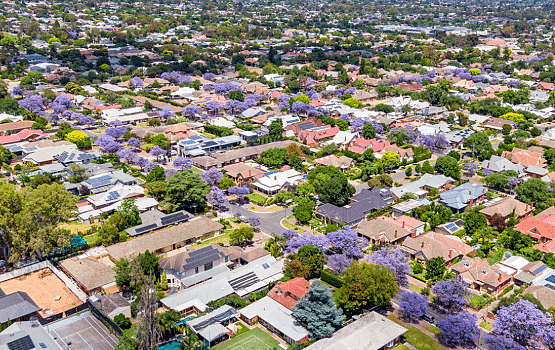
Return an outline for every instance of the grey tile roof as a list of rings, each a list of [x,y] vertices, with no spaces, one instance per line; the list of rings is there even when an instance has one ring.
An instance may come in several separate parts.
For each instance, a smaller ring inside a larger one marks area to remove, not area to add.
[[[484,187],[480,185],[474,185],[468,182],[455,188],[449,190],[440,194],[440,203],[448,207],[453,208],[458,210],[464,208],[469,205],[471,200],[475,200],[485,194],[488,190]]]
[[[40,307],[37,306],[29,296],[26,292],[15,292],[10,294],[0,297],[0,324],[8,321],[9,320],[14,320],[31,314],[40,310]]]

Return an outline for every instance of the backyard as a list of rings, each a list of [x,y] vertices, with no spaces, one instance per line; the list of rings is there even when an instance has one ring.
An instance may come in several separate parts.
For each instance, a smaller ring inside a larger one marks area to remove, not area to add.
[[[279,345],[278,341],[277,341],[268,334],[259,328],[255,328],[223,343],[213,348],[219,350],[264,350],[266,349],[271,350]]]
[[[437,340],[431,337],[415,327],[405,323],[401,321],[393,315],[389,315],[386,317],[395,322],[408,329],[404,336],[409,344],[415,347],[420,350],[445,350],[446,348],[439,344]],[[438,331],[430,330],[434,334]]]

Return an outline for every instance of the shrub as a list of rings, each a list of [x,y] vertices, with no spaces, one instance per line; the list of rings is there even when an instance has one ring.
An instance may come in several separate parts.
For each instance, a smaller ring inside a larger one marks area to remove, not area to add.
[[[336,288],[341,288],[343,285],[343,279],[339,276],[335,275],[332,271],[328,269],[323,269],[320,274],[321,280],[331,285]]]

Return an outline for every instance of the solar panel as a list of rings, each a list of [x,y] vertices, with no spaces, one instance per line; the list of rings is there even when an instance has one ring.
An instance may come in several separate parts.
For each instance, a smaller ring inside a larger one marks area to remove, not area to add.
[[[150,231],[156,228],[157,228],[157,224],[151,224],[149,225],[135,229],[135,232],[139,234],[142,233]]]
[[[188,216],[184,213],[182,212],[177,213],[173,214],[163,217],[161,220],[162,225],[168,225],[175,222],[184,221],[188,220]]]
[[[314,124],[313,122],[305,122],[307,123],[302,123],[298,125],[301,130],[305,130],[310,129],[316,126]]]
[[[446,227],[448,231],[453,232],[457,230],[457,226],[456,225],[451,223],[451,224],[446,225],[445,227]]]
[[[554,285],[555,285],[555,275],[551,275],[547,277],[546,280],[548,282]]]
[[[268,269],[270,267],[269,264],[265,263],[263,265],[262,263],[262,267],[265,269]]]
[[[259,282],[259,279],[254,272],[251,271],[245,275],[236,278],[229,281],[230,286],[235,290],[243,289],[250,286],[255,284],[255,283]]]
[[[544,264],[532,272],[533,275],[537,275],[538,274],[547,268],[548,267]]]
[[[27,335],[23,337],[7,343],[8,349],[11,350],[29,350],[35,348],[34,344],[31,339],[29,335]]]
[[[183,265],[183,270],[187,271],[195,267],[204,265],[205,264],[217,260],[220,256],[219,252],[215,248],[210,247],[210,249],[206,249],[201,252],[201,254],[190,255],[186,260],[187,264]]]

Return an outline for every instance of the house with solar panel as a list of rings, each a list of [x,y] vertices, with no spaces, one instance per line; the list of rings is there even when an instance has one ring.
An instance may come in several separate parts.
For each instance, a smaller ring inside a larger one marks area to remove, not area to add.
[[[179,140],[177,144],[178,146],[178,153],[183,156],[195,157],[200,156],[208,155],[213,152],[225,150],[231,148],[241,146],[242,137],[235,135],[230,135],[213,139],[209,139],[205,136],[201,134],[200,134]]]
[[[185,324],[211,347],[229,338],[229,334],[233,333],[232,327],[234,322],[236,322],[239,316],[238,312],[232,307],[228,305],[224,305],[207,314],[188,321]],[[229,325],[231,327],[225,327]]]
[[[94,195],[87,197],[86,199],[95,210],[101,209],[106,207],[112,205],[129,198],[138,198],[144,196],[144,188],[137,185],[129,186],[121,184],[116,184],[118,185],[112,187],[107,191]]]
[[[23,322],[17,322],[11,325],[1,332],[0,333],[0,350],[30,350],[34,349],[49,350],[62,350],[62,348],[59,344],[47,331],[47,330],[36,321],[25,321]]]
[[[132,237],[137,236],[164,228],[170,225],[178,225],[187,221],[193,216],[185,211],[178,211],[167,215],[156,209],[141,211],[139,208],[140,212],[141,224],[130,228],[126,229],[127,234]],[[144,199],[142,197],[138,200]]]
[[[220,274],[230,271],[229,266],[233,264],[230,258],[230,253],[228,249],[217,244],[213,244],[195,250],[185,251],[175,255],[160,260],[160,269],[166,272],[168,282],[168,286],[176,288],[179,290],[192,287],[209,279]]]
[[[117,185],[132,186],[137,184],[137,179],[133,176],[126,173],[120,170],[114,170],[114,171],[93,176],[79,184],[79,192],[81,195],[86,194],[97,194],[105,192]]]
[[[68,167],[74,164],[78,164],[79,165],[88,163],[94,160],[100,159],[102,157],[101,153],[97,152],[92,152],[82,151],[76,150],[78,151],[65,152],[56,157],[59,163],[67,167]]]

